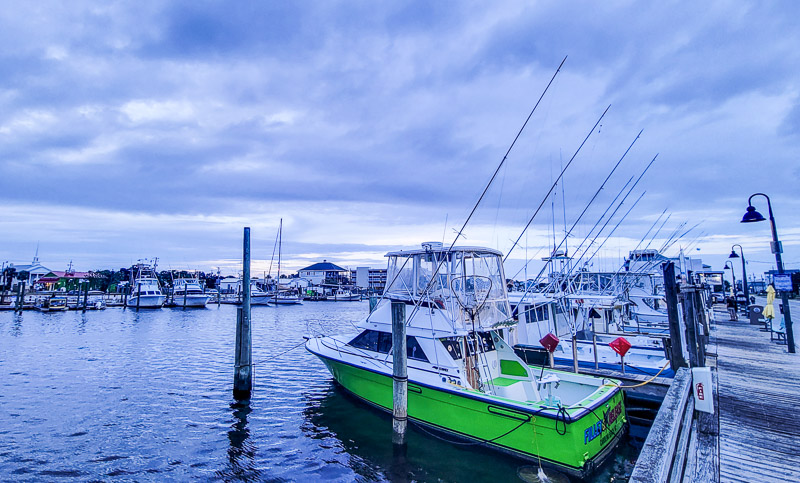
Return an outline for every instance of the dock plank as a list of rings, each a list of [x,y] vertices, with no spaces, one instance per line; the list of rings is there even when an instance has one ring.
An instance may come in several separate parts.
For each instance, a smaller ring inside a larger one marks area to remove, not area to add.
[[[717,350],[719,423],[720,427],[719,454],[719,478],[723,481],[744,481],[795,482],[800,481],[800,399],[800,355],[787,353],[786,346],[770,342],[769,335],[744,320],[735,322],[719,315],[712,334]]]

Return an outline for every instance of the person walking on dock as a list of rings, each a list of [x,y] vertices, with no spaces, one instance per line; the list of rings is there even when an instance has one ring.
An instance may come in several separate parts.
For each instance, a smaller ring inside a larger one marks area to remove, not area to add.
[[[727,309],[730,316],[730,320],[734,321],[738,320],[736,299],[730,296],[726,298]]]

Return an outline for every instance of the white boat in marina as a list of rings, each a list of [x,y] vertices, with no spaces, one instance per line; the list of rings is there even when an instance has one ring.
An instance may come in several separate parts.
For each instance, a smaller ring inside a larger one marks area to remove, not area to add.
[[[282,290],[274,292],[270,295],[270,302],[276,305],[296,305],[302,303],[302,299],[299,293],[295,291],[287,290]]]
[[[255,281],[251,281],[250,288],[250,295],[251,305],[270,305],[271,301],[272,294],[265,291],[260,288]],[[240,287],[238,296],[241,301],[241,280],[238,287]]]
[[[167,299],[162,290],[156,274],[156,262],[152,267],[146,262],[139,262],[133,269],[131,273],[132,278],[131,287],[131,293],[127,300],[127,307],[146,308],[161,308]]]
[[[305,348],[322,360],[335,380],[347,391],[375,406],[392,412],[392,313],[398,305],[405,313],[408,389],[408,419],[417,424],[445,432],[449,439],[462,438],[550,466],[578,477],[586,477],[610,455],[624,431],[624,403],[620,389],[607,379],[528,365],[517,356],[501,334],[514,326],[506,294],[501,252],[492,249],[477,247],[442,248],[441,244],[426,243],[422,249],[389,253],[388,280],[392,280],[368,317],[356,326],[355,332],[309,338]],[[595,427],[604,437],[593,437],[593,431]],[[607,415],[598,425],[598,414]]]
[[[174,280],[172,294],[172,302],[175,306],[184,307],[205,307],[210,299],[210,295],[204,292],[199,280],[196,278],[179,278]]]
[[[575,351],[579,367],[592,368],[596,366],[606,369],[621,369],[622,359],[608,344],[622,336],[632,345],[624,357],[625,368],[629,372],[650,375],[659,374],[665,377],[672,377],[675,373],[669,368],[662,338],[643,335],[631,335],[624,333],[626,304],[613,296],[607,295],[576,294],[551,297],[541,294],[529,294],[515,303],[519,322],[517,329],[515,350],[535,360],[540,360],[547,354],[540,340],[550,333],[560,339],[553,354],[555,362],[565,365],[573,365],[573,333],[575,337]]]
[[[664,297],[660,295],[654,295],[637,292],[631,292],[628,297],[632,305],[631,310],[632,322],[636,322],[630,324],[630,330],[636,330],[639,332],[648,333],[669,334],[668,321],[668,315],[666,309],[666,301]]]
[[[331,294],[327,296],[327,300],[332,301],[360,301],[361,297],[360,293],[340,288]]]

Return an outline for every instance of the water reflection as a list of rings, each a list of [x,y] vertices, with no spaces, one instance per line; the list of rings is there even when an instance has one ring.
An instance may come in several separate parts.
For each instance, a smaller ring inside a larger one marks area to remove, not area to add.
[[[222,470],[216,472],[216,476],[226,481],[261,481],[261,473],[255,464],[257,447],[250,438],[250,431],[248,427],[248,416],[252,411],[249,400],[237,400],[230,404],[234,421],[228,433],[229,447],[227,451],[227,466]]]
[[[306,394],[307,405],[303,412],[306,422],[301,429],[311,439],[319,440],[319,444],[324,447],[337,447],[337,453],[345,457],[343,462],[357,474],[369,481],[488,481],[518,481],[517,470],[524,462],[501,453],[473,445],[455,444],[421,431],[413,424],[409,425],[406,453],[398,452],[391,441],[392,422],[391,415],[362,402],[332,382],[322,394]]]

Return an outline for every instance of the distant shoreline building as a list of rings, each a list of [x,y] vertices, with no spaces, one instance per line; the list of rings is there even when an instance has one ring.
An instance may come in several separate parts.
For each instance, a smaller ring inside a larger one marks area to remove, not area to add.
[[[351,270],[350,281],[355,281],[356,286],[363,289],[367,289],[371,292],[376,293],[382,293],[385,288],[387,279],[387,269],[375,269],[367,267],[357,267],[357,270]]]
[[[334,285],[345,285],[349,283],[351,271],[329,262],[323,259],[323,262],[319,262],[299,270],[298,273],[299,278],[305,279],[315,285],[331,284]]]

